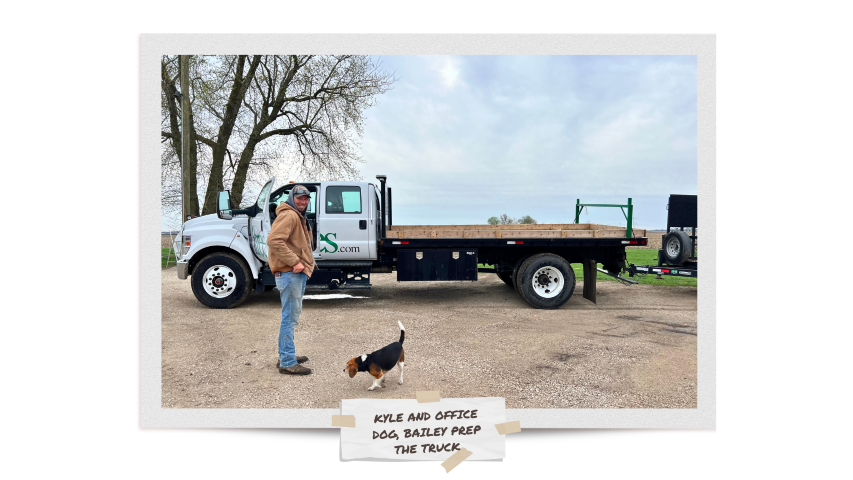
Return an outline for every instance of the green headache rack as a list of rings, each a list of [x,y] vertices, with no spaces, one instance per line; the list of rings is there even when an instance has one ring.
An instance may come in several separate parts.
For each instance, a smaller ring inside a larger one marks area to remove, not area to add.
[[[580,203],[580,199],[577,199],[574,224],[579,224],[579,217],[581,212],[584,207],[615,207],[620,208],[627,221],[627,227],[626,238],[633,238],[632,226],[633,212],[632,198],[628,198],[627,205],[611,204],[584,204]]]

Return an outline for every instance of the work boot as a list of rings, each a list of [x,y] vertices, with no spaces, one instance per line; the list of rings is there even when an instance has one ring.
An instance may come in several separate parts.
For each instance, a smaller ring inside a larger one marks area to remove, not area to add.
[[[306,356],[301,356],[297,355],[296,358],[296,359],[299,364],[304,363],[308,361],[308,357]],[[280,360],[277,360],[276,365],[277,369],[280,365]]]
[[[312,370],[299,364],[290,367],[284,368],[279,367],[279,372],[283,374],[296,375],[307,375],[312,373]]]

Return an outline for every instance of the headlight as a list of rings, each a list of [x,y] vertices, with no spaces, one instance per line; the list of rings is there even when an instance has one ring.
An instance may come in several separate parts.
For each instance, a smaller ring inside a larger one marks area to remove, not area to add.
[[[182,257],[185,256],[190,248],[191,244],[191,236],[183,236],[182,234],[182,239],[181,254]]]

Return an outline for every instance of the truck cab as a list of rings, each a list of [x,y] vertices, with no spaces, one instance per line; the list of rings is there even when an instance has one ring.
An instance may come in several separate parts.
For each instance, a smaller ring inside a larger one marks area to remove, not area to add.
[[[276,217],[276,209],[288,199],[291,190],[297,183],[291,182],[276,188],[274,176],[262,188],[254,204],[244,209],[233,208],[228,190],[219,193],[217,214],[205,216],[185,222],[177,238],[182,243],[175,246],[178,257],[178,277],[184,279],[190,277],[194,294],[203,304],[216,308],[232,308],[243,302],[253,290],[259,292],[274,288],[275,282],[269,267],[269,253],[266,241]],[[377,245],[379,237],[379,197],[374,185],[364,182],[299,182],[312,193],[305,215],[313,238],[315,269],[307,285],[311,289],[368,288],[370,267],[378,255]]]

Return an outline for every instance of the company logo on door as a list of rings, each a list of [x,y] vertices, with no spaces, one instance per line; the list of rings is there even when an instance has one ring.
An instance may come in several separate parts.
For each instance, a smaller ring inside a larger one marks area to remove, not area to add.
[[[253,234],[253,247],[256,253],[260,255],[268,257],[268,247],[266,243],[266,238],[261,236],[260,234]]]
[[[330,250],[325,246],[319,251],[325,253],[348,252],[360,252],[360,247],[354,246],[356,247],[339,247],[337,243],[329,237],[336,239],[336,233],[329,233],[325,235],[320,234],[321,242],[326,242],[330,248],[334,250]]]

